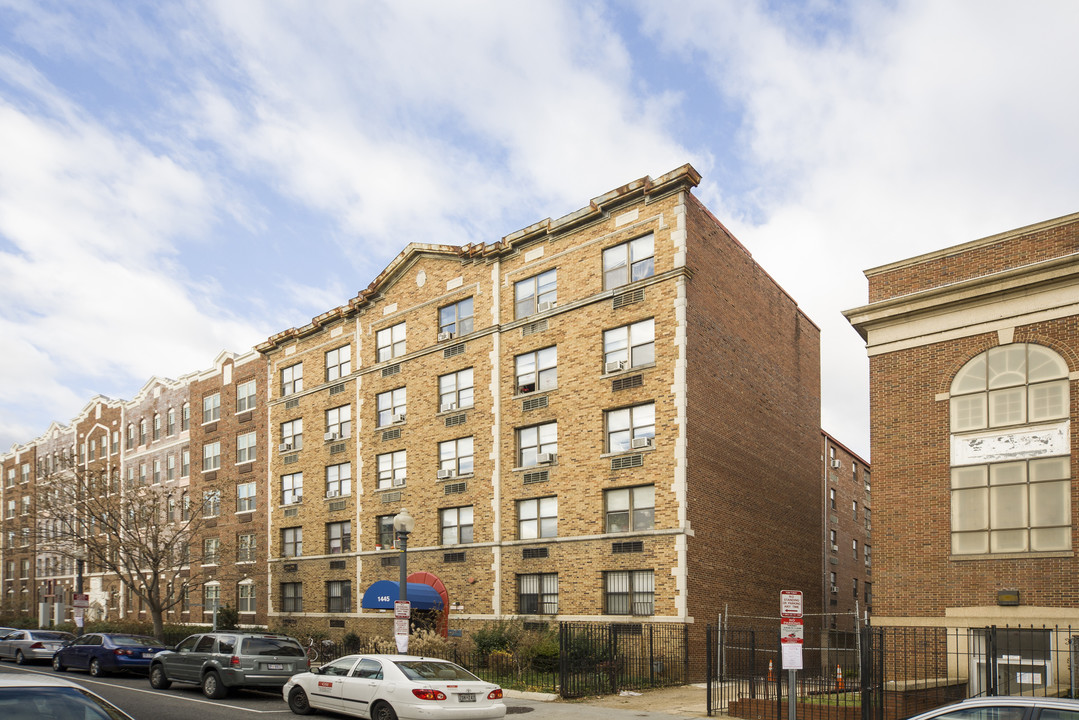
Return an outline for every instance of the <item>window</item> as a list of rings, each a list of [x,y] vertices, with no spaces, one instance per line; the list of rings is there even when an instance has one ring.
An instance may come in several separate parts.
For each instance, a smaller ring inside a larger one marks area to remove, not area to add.
[[[139,463],[139,484],[143,486],[147,484],[147,467],[145,463]]]
[[[612,372],[623,369],[655,364],[654,335],[654,319],[648,319],[640,322],[608,330],[603,333],[605,372]]]
[[[535,574],[518,575],[518,612],[522,614],[545,614],[550,615],[558,613],[558,573]]]
[[[544,424],[518,429],[517,433],[518,447],[518,467],[531,467],[537,465],[540,461],[549,462],[557,453],[557,422],[552,422]]]
[[[135,446],[135,428],[133,424],[128,424],[127,428],[126,441],[126,449],[129,450],[133,449]]]
[[[256,380],[249,380],[237,385],[236,394],[236,412],[239,413],[254,409],[256,402]]]
[[[171,481],[175,480],[176,474],[176,458],[174,454],[169,454],[166,459],[166,480]]]
[[[256,561],[256,553],[257,545],[256,534],[252,533],[245,533],[237,536],[237,555],[236,560],[240,563]]]
[[[161,483],[161,463],[159,459],[155,459],[152,464],[153,482],[155,485]]]
[[[302,612],[303,608],[302,589],[302,583],[299,582],[281,583],[281,610],[284,612]]]
[[[282,476],[282,504],[287,505],[297,503],[302,500],[303,488],[303,476],[302,472],[298,472]]]
[[[858,546],[858,542],[855,538],[852,542],[852,552],[854,561],[859,559]]]
[[[139,424],[139,445],[146,445],[148,440],[147,427],[147,423],[145,419],[140,419]],[[80,461],[83,461],[84,449],[84,445],[80,445]]]
[[[28,483],[30,479],[30,463],[22,463],[21,468],[21,474],[20,483]]]
[[[331,382],[339,379],[351,373],[351,345],[345,345],[325,353],[326,381]]]
[[[654,570],[638,570],[636,571],[613,571],[604,573],[605,591],[605,613],[615,615],[654,615]]]
[[[188,448],[184,448],[181,453],[181,477],[188,477],[190,473],[190,452]]]
[[[473,543],[473,506],[465,506],[464,507],[446,508],[440,511],[442,537],[442,545],[448,545]]]
[[[219,469],[221,464],[220,449],[220,441],[214,442],[203,445],[203,461],[202,468],[203,472],[212,471]]]
[[[377,455],[377,489],[384,489],[404,485],[407,476],[406,469],[407,462],[405,450]]]
[[[853,477],[852,478],[855,483],[858,479],[858,467],[857,462],[852,461],[852,473]]]
[[[867,567],[871,565],[871,546],[867,544],[863,546],[864,550],[864,562]]]
[[[204,594],[203,603],[204,613],[208,613],[212,614],[214,609],[220,607],[220,584],[216,582],[207,583],[204,587]],[[207,646],[206,650],[207,652],[211,649]]]
[[[15,517],[16,511],[17,503],[15,499],[9,499],[7,503],[6,518],[11,519]]]
[[[381,362],[402,356],[406,353],[406,324],[402,322],[376,332],[376,342],[377,362]]]
[[[607,452],[623,452],[643,446],[650,447],[655,435],[655,407],[654,402],[606,412],[607,440]]]
[[[91,439],[89,445],[89,449],[88,460],[92,462],[96,459],[97,447],[97,443],[96,439]]]
[[[326,428],[327,440],[331,441],[349,437],[351,433],[351,405],[345,405],[326,410]]]
[[[220,510],[221,494],[219,490],[209,490],[204,492],[203,517],[210,518],[220,516]]]
[[[351,612],[351,581],[326,581],[327,597],[327,612],[342,613],[346,613]]]
[[[871,607],[872,603],[872,584],[868,581],[863,583],[864,589],[864,601],[867,608]]]
[[[255,598],[255,586],[253,581],[244,581],[239,583],[237,588],[238,608],[239,613],[253,613],[256,611]]]
[[[853,578],[853,596],[856,600],[858,597],[858,592],[859,588],[858,587],[859,583],[858,578]]]
[[[256,432],[251,432],[242,434],[237,437],[237,464],[251,462],[256,459]]]
[[[206,538],[203,542],[203,555],[202,564],[207,565],[217,565],[219,561],[220,540],[216,538]]]
[[[831,510],[837,510],[836,495],[836,488],[829,488],[829,506]]]
[[[548,309],[554,306],[557,300],[557,270],[554,269],[515,283],[515,318],[522,318]]]
[[[281,442],[279,450],[283,452],[288,452],[302,449],[303,443],[303,420],[300,418],[281,424]]]
[[[517,501],[518,529],[518,539],[528,539],[557,537],[558,503],[556,495],[550,497],[526,499]]]
[[[473,332],[473,298],[470,297],[439,309],[439,334],[452,332],[455,337]]]
[[[606,525],[606,532],[611,533],[654,529],[654,485],[646,485],[605,491]]]
[[[286,367],[281,370],[281,395],[286,396],[303,391],[303,379],[302,375],[303,371],[302,362]]]
[[[858,520],[858,512],[859,506],[857,501],[852,501],[852,511],[853,519],[856,523]]]
[[[351,463],[346,462],[341,464],[332,465],[326,467],[326,497],[347,496],[351,494]]]
[[[474,400],[473,391],[473,368],[468,368],[457,372],[439,376],[440,412],[473,407]]]
[[[351,521],[343,521],[341,522],[328,523],[326,526],[326,533],[327,553],[332,554],[337,554],[351,550]]]
[[[401,421],[405,419],[406,407],[406,388],[403,387],[377,394],[377,427],[389,425],[396,421]]]
[[[282,555],[286,557],[297,557],[302,556],[302,544],[303,534],[302,527],[292,527],[282,529],[281,533],[282,543]]]
[[[829,531],[829,536],[831,547],[832,552],[837,552],[837,531],[833,529]]]
[[[554,345],[546,348],[516,356],[515,360],[516,370],[516,394],[523,394],[554,389],[557,385],[557,349]]]
[[[203,424],[219,420],[220,416],[220,393],[215,393],[203,398]]]
[[[835,593],[837,584],[837,574],[834,570],[829,573],[829,579],[831,592]]]
[[[439,471],[449,471],[456,476],[472,474],[474,470],[473,463],[473,437],[466,437],[439,443]]]
[[[650,234],[607,249],[603,251],[604,289],[614,288],[654,275],[654,236]]]
[[[190,426],[190,408],[189,404],[185,403],[182,407],[181,427],[181,431],[187,431]]]
[[[395,531],[393,525],[393,515],[385,515],[377,517],[376,544],[385,548],[391,548],[395,546]]]
[[[1036,452],[1011,454],[1004,462],[983,461],[985,454],[954,452],[951,473],[951,550],[956,555],[972,554],[1065,551],[1071,549],[1071,448],[1048,442]],[[981,442],[996,443],[997,437],[1012,432],[1037,433],[1039,437],[1049,434],[1023,425],[1057,422],[1068,418],[1070,407],[1068,369],[1063,359],[1051,349],[1034,344],[1016,343],[993,348],[970,359],[952,380],[950,408],[953,447],[964,448]],[[983,438],[984,431],[993,431],[993,438]]]
[[[153,420],[153,439],[156,441],[160,439],[161,435],[162,425],[161,418],[159,414],[155,413]]]
[[[871,531],[871,509],[866,506],[863,510],[863,515],[866,529]]]
[[[256,482],[241,483],[237,485],[237,512],[244,512],[256,510]]]
[[[184,522],[191,520],[191,505],[190,498],[187,493],[182,494],[181,511],[181,520]]]

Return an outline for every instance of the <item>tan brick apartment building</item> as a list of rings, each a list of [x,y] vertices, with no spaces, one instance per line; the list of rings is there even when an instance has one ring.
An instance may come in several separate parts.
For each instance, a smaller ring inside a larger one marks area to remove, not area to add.
[[[1028,624],[1079,625],[1079,564],[1075,551],[1079,504],[1075,479],[1079,364],[1079,213],[988,237],[869,270],[869,304],[845,313],[866,340],[870,358],[875,517],[873,527],[874,610],[876,624],[925,624],[955,627]]]
[[[856,626],[855,617],[864,620],[866,612],[872,612],[872,515],[870,466],[867,462],[828,433],[821,431],[821,449],[824,502],[823,506],[824,552],[825,563],[823,596],[827,599],[824,611],[833,615],[829,624],[839,630],[851,630]]]
[[[821,575],[829,554],[821,542],[825,491],[818,458],[830,448],[819,429],[819,330],[692,193],[700,177],[686,165],[660,178],[634,181],[559,219],[542,221],[493,243],[464,246],[410,245],[364,291],[301,328],[286,330],[245,355],[221,354],[210,369],[170,381],[154,379],[129,403],[97,399],[75,422],[1,456],[4,506],[14,498],[15,546],[0,548],[3,589],[32,612],[38,577],[17,563],[41,554],[19,544],[21,497],[30,494],[37,458],[96,439],[95,460],[140,482],[172,484],[196,504],[208,499],[206,524],[191,548],[191,571],[208,583],[169,620],[200,622],[215,598],[239,608],[248,623],[291,621],[389,633],[388,615],[360,605],[370,584],[399,577],[388,520],[405,506],[416,519],[407,567],[445,586],[454,628],[498,617],[712,623],[723,609],[755,614],[775,608],[779,589],[805,589],[807,614],[827,610]],[[141,611],[114,582],[88,571],[91,601],[126,616]],[[71,588],[71,569],[64,566],[56,584]]]

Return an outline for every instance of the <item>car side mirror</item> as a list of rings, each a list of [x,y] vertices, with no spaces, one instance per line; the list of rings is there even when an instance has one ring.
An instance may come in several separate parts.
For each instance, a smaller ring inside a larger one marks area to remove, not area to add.
[[[322,674],[322,670],[321,667],[317,666],[313,667],[309,670],[314,674]]]

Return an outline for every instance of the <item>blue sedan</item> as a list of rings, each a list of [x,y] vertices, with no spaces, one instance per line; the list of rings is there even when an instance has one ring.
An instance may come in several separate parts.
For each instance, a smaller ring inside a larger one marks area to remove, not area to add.
[[[97,677],[113,672],[136,670],[144,673],[148,671],[151,659],[158,651],[172,649],[151,637],[117,633],[91,633],[82,636],[67,644],[55,653],[52,660],[53,669],[60,672],[70,669],[87,670],[90,675]]]

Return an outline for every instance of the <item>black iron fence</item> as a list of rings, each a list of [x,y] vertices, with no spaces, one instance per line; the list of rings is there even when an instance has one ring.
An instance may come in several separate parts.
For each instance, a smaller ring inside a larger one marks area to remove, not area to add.
[[[1034,695],[1076,697],[1079,690],[1079,631],[1069,627],[1009,627],[955,628],[915,627],[866,627],[847,633],[814,628],[807,617],[802,655],[804,667],[795,673],[795,702],[799,718],[815,720],[900,720],[955,700],[982,695]],[[777,623],[708,627],[707,713],[747,718],[786,718],[788,710],[788,672],[783,668]]]

